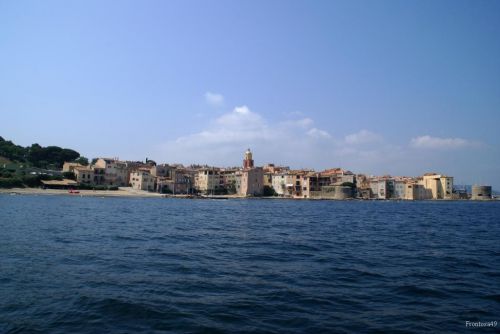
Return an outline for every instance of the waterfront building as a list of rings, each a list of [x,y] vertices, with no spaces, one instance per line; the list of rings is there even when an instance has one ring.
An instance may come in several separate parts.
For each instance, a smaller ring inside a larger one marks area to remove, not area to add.
[[[64,162],[62,171],[63,173],[70,172],[74,172],[74,168],[77,167],[83,167],[85,166],[79,163],[73,162]]]
[[[278,194],[285,197],[300,198],[304,198],[303,191],[303,187],[307,185],[307,182],[304,177],[309,173],[313,172],[309,170],[288,170],[290,171],[273,176],[273,187]]]
[[[332,176],[326,173],[308,172],[300,176],[301,184],[301,192],[300,196],[304,198],[311,198],[313,193],[317,193],[321,191],[322,187],[331,185]]]
[[[219,168],[211,167],[204,167],[206,168],[201,168],[197,170],[195,177],[195,187],[197,191],[206,194],[212,194],[219,193],[224,187],[223,183],[223,179],[221,176]]]
[[[288,171],[272,175],[272,186],[274,190],[278,196],[288,197],[292,197],[294,193],[296,180],[297,175],[292,171]],[[298,186],[297,192],[300,192],[300,183]]]
[[[253,167],[255,168],[250,168],[242,170],[241,172],[239,189],[238,190],[238,194],[244,196],[262,196],[264,187],[263,183],[263,179],[264,175],[262,167]]]
[[[424,187],[426,189],[430,191],[431,197],[433,199],[452,199],[453,187],[453,177],[443,175],[434,173],[427,173],[423,175],[423,176],[420,182]]]
[[[98,158],[94,165],[94,168],[100,168],[104,170],[104,183],[113,186],[127,186],[129,179],[129,170],[126,162],[120,161],[116,158],[112,159],[108,158]]]
[[[264,171],[262,167],[255,167],[254,164],[253,155],[250,149],[246,149],[248,150],[244,153],[243,165],[243,169],[239,171],[234,173],[235,189],[236,193],[242,196],[260,196],[263,194],[264,186]]]
[[[130,186],[134,189],[138,190],[155,191],[155,183],[156,177],[151,174],[148,168],[139,168],[139,169],[130,173]]]
[[[155,165],[151,167],[150,172],[153,176],[158,177],[164,177],[172,179],[174,178],[174,175],[177,169],[178,168],[168,164],[161,164],[159,165]]]
[[[92,168],[85,166],[77,166],[73,167],[73,172],[75,176],[75,180],[80,184],[84,184],[89,185],[94,184],[94,171]]]
[[[414,182],[407,182],[406,185],[405,199],[408,200],[424,200],[432,198],[432,193],[431,195],[430,190],[426,189],[420,182],[412,181]]]
[[[370,178],[369,183],[370,188],[371,192],[371,198],[380,199],[385,199],[389,198],[387,190],[388,190],[387,182],[386,178],[373,177],[375,178]]]
[[[93,184],[96,185],[104,185],[105,183],[105,170],[106,169],[94,166],[93,166],[91,167],[93,170],[94,175]]]
[[[263,180],[263,184],[265,188],[269,188],[273,189],[276,194],[280,196],[283,196],[283,190],[281,189],[275,189],[278,188],[283,188],[280,186],[278,186],[273,183],[274,177],[276,175],[282,175],[286,174],[287,171],[289,171],[289,167],[281,166],[277,166],[274,164],[267,164],[263,166],[263,174],[264,172]]]
[[[406,197],[406,185],[407,181],[405,179],[401,178],[396,178],[394,181],[393,195],[392,198],[397,199],[405,199]]]
[[[226,168],[220,170],[220,174],[222,179],[222,185],[228,194],[232,195],[240,193],[239,192],[239,191],[241,184],[241,172],[239,169],[235,168]]]
[[[492,199],[492,188],[491,186],[477,185],[473,185],[472,188],[472,192],[471,199],[474,200],[488,200]]]
[[[345,170],[341,168],[330,168],[332,169],[328,169],[321,172],[321,176],[324,177],[329,177],[330,179],[330,184],[335,184],[350,183],[354,184],[356,181],[356,176],[351,171]]]
[[[244,155],[243,166],[244,169],[254,168],[254,162],[252,153],[250,149],[247,149],[247,150]]]
[[[157,178],[156,191],[161,193],[184,194],[192,193],[192,187],[194,184],[194,173],[188,172],[188,170],[179,164],[172,165],[168,164],[161,164],[159,165],[155,164],[150,167],[150,173]]]

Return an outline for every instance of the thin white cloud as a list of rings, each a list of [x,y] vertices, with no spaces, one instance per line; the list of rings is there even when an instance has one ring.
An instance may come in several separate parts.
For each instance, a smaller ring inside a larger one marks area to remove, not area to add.
[[[213,121],[206,129],[201,132],[178,138],[176,141],[177,144],[184,145],[191,147],[207,147],[215,144],[219,145],[226,144],[234,144],[251,142],[258,139],[267,139],[270,135],[266,121],[258,114],[253,112],[246,106],[241,106],[233,109],[232,112],[224,114]]]
[[[256,153],[256,158],[260,161],[266,162],[287,163],[302,161],[310,161],[309,168],[324,158],[325,149],[332,151],[333,140],[327,131],[313,127],[313,120],[306,118],[295,120],[289,120],[273,123],[267,120],[258,113],[251,110],[248,106],[243,105],[236,107],[230,112],[224,114],[214,119],[201,131],[185,136],[180,137],[163,145],[160,155],[169,156],[174,160],[178,161],[227,165],[232,162],[239,162],[243,150],[249,147]]]
[[[465,148],[470,147],[477,146],[477,143],[461,138],[448,138],[434,137],[427,135],[416,137],[411,139],[410,144],[411,147],[420,149],[441,150],[449,150]]]
[[[345,136],[344,140],[346,144],[353,145],[371,144],[375,143],[379,143],[383,140],[382,136],[373,132],[366,130],[363,129],[358,132]]]
[[[318,129],[316,128],[311,128],[311,129],[307,131],[307,135],[314,138],[322,138],[327,139],[331,138],[331,136],[327,131]]]
[[[219,107],[224,105],[224,97],[222,94],[214,93],[208,91],[204,94],[205,100],[208,104],[214,107]]]
[[[299,119],[295,120],[288,120],[280,122],[279,124],[281,127],[290,128],[298,128],[307,129],[311,127],[314,123],[315,122],[311,119],[306,117],[306,118]]]
[[[211,120],[198,131],[164,143],[157,151],[158,160],[205,164],[217,166],[229,166],[240,165],[244,150],[250,147],[254,153],[254,157],[257,165],[272,163],[287,165],[293,168],[314,168],[318,170],[334,167],[343,167],[353,171],[379,175],[389,174],[418,175],[426,171],[435,170],[437,166],[447,173],[447,165],[439,165],[443,159],[436,160],[431,150],[422,150],[418,155],[406,145],[401,146],[389,143],[379,134],[366,130],[362,130],[336,139],[331,133],[332,129],[319,128],[311,118],[295,119],[291,117],[275,122],[271,121],[244,104]],[[461,147],[472,146],[474,142],[459,138],[440,138],[428,136],[412,138],[410,147],[419,148],[440,148]]]

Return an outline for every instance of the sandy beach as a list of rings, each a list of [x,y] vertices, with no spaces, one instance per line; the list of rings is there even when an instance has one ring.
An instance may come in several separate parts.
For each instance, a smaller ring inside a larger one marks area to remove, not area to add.
[[[58,189],[27,188],[0,189],[0,194],[27,195],[56,195],[79,196],[107,197],[158,197],[156,198],[167,197],[163,194],[149,192],[145,191],[137,190],[130,188],[123,187],[118,190],[79,190],[79,193],[69,193],[68,190]]]
[[[121,187],[117,190],[79,190],[79,193],[69,193],[69,190],[59,189],[23,188],[0,189],[0,194],[23,195],[63,195],[70,196],[103,197],[136,197],[159,198],[193,198],[191,195],[181,195],[163,194],[133,189],[130,187]],[[215,195],[210,197],[204,196],[195,196],[194,198],[210,198],[216,199],[229,198],[246,198],[238,195],[225,195],[219,196]]]

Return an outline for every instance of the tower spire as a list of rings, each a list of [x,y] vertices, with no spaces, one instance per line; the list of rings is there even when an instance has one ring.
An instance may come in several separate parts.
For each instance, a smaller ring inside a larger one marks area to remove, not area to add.
[[[243,166],[244,169],[253,168],[254,166],[254,162],[252,153],[250,149],[251,148],[248,148],[244,155]]]

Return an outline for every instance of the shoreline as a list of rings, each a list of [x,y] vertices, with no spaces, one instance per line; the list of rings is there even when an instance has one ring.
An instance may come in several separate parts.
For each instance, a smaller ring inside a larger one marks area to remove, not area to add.
[[[155,193],[151,193],[139,191],[130,191],[121,189],[117,190],[79,190],[79,193],[70,193],[65,189],[53,189],[31,188],[12,188],[10,189],[0,189],[0,194],[23,195],[37,195],[50,196],[63,195],[70,196],[93,197],[155,197],[160,198],[165,196],[163,194]]]
[[[0,194],[15,195],[31,195],[54,196],[92,197],[124,197],[155,198],[171,198],[194,199],[243,199],[248,197],[236,195],[216,195],[209,197],[205,196],[201,196],[181,194],[176,195],[170,194],[163,194],[141,190],[136,190],[129,187],[121,187],[117,190],[78,190],[78,193],[71,193],[66,189],[54,189],[32,188],[0,188]]]
[[[94,197],[108,197],[151,198],[168,198],[191,199],[228,200],[226,199],[253,199],[276,200],[301,200],[324,201],[364,201],[419,202],[447,202],[451,201],[470,202],[494,202],[499,199],[483,200],[455,199],[444,200],[444,199],[413,200],[395,199],[366,199],[352,198],[340,200],[341,199],[315,198],[305,198],[273,197],[249,197],[237,195],[215,195],[211,196],[201,195],[203,196],[181,194],[177,195],[169,194],[163,194],[133,189],[129,187],[121,187],[117,190],[79,190],[79,193],[70,193],[65,189],[20,188],[0,188],[0,194],[13,195],[31,195],[54,196]]]

